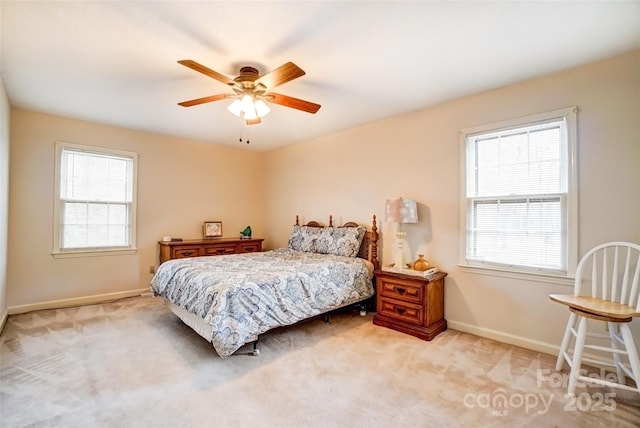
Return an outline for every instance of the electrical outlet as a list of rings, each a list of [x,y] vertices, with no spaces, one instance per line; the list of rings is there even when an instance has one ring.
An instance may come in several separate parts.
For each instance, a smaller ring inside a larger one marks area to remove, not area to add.
[[[155,272],[155,265],[154,267],[153,265],[149,267],[149,272],[150,274],[154,274]]]

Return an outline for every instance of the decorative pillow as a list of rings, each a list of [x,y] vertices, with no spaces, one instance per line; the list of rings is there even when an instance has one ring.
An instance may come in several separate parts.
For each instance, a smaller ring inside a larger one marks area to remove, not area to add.
[[[322,229],[317,227],[303,226],[294,226],[288,242],[288,247],[294,250],[306,252],[316,252],[316,242],[320,236],[320,234]]]
[[[320,235],[315,244],[315,252],[323,254],[330,254],[342,256],[353,257],[357,256],[367,228],[361,226],[356,227],[329,227],[321,229]]]

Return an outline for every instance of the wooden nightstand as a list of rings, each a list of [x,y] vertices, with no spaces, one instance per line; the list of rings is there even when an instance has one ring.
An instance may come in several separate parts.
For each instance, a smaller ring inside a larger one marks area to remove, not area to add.
[[[376,270],[377,312],[373,319],[374,324],[390,328],[428,341],[433,339],[439,333],[447,329],[447,323],[444,317],[444,278],[448,275],[443,272],[439,272],[429,279],[417,275],[381,270]]]

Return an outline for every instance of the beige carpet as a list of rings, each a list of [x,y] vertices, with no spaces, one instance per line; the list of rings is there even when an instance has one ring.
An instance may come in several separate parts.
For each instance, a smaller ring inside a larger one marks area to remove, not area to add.
[[[371,316],[361,317],[351,312],[333,316],[331,324],[316,320],[265,335],[261,339],[261,356],[235,355],[224,360],[218,357],[212,347],[174,316],[160,298],[140,297],[109,303],[11,316],[0,339],[0,424],[4,427],[388,427],[457,427],[506,426],[565,427],[640,426],[640,395],[599,388],[580,388],[580,401],[573,404],[564,397],[561,377],[553,373],[554,357],[449,330],[428,342],[371,324]],[[603,395],[610,392],[616,393],[614,400]]]

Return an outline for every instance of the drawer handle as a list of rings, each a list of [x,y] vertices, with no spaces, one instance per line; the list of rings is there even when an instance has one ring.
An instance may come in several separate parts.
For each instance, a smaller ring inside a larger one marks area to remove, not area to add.
[[[252,247],[248,247],[244,249],[246,250],[244,251],[248,252],[252,252],[256,249]]]
[[[182,255],[186,256],[190,256],[194,253],[190,251],[188,252],[183,252]]]
[[[406,289],[402,287],[395,287],[395,291],[399,294],[404,294],[406,291]]]
[[[220,254],[224,253],[226,251],[223,249],[216,249],[217,253]]]
[[[401,315],[405,313],[406,311],[406,309],[401,307],[396,307],[398,306],[394,307],[394,309],[397,313]]]

